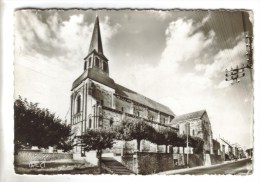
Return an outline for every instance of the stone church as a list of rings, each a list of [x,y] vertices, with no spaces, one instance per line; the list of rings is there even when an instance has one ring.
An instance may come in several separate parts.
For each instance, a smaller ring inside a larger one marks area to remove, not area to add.
[[[179,129],[174,125],[172,125],[172,121],[176,116],[170,108],[144,96],[117,83],[109,75],[109,58],[106,57],[103,51],[99,22],[99,18],[96,16],[92,37],[87,55],[84,59],[83,69],[83,73],[73,82],[71,92],[71,124],[73,132],[78,136],[83,135],[87,128],[107,127],[112,126],[125,119],[129,119],[133,120],[142,119],[150,123],[155,127],[172,127],[177,133]],[[80,147],[76,147],[73,152],[80,153]],[[149,147],[147,150],[152,151]]]

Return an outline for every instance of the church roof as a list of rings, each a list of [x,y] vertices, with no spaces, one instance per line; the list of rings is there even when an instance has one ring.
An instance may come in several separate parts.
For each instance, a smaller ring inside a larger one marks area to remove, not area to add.
[[[175,116],[175,115],[171,110],[170,108],[157,102],[142,95],[125,87],[115,83],[113,79],[108,76],[97,71],[92,68],[89,68],[74,81],[72,85],[72,89],[76,88],[83,81],[88,78],[89,78],[100,83],[105,85],[111,88],[115,89],[115,93],[119,95],[135,102],[139,103],[148,107],[159,111],[166,114],[173,116]]]
[[[82,83],[85,79],[89,78],[93,80],[103,84],[111,88],[114,88],[115,90],[115,83],[113,79],[102,73],[101,73],[98,71],[92,68],[87,69],[84,73],[83,73],[74,81],[72,85],[72,89],[76,88],[78,85]]]
[[[194,112],[181,115],[177,115],[172,121],[171,124],[177,123],[181,123],[180,122],[192,119],[200,119],[206,111],[207,110],[202,110]]]
[[[97,53],[103,55],[103,50],[101,36],[100,32],[99,19],[97,15],[95,22],[93,31],[91,41],[89,48],[88,54],[89,54],[93,51],[96,50]]]
[[[175,115],[170,108],[157,102],[142,95],[136,92],[129,89],[118,84],[116,84],[116,94],[117,94],[121,96],[125,97],[136,102],[144,105],[148,107],[159,111],[169,115],[175,116]]]

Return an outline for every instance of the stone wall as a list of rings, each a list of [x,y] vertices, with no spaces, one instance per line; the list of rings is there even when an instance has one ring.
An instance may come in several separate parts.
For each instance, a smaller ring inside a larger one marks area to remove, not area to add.
[[[128,113],[133,114],[133,112],[132,103],[129,101],[124,100],[119,98],[120,97],[116,97],[115,102],[116,110],[117,110]]]
[[[211,165],[219,164],[223,162],[222,156],[220,155],[213,155],[215,154],[211,155],[210,156]]]
[[[162,114],[160,114],[160,123],[164,124],[168,124],[169,122],[169,116]]]
[[[92,96],[98,101],[103,101],[103,104],[104,106],[112,108],[112,97],[113,93],[108,91],[107,90],[103,85],[96,83],[95,83],[93,87],[93,92]]]
[[[148,109],[140,105],[138,105],[134,104],[133,113],[136,117],[137,116],[147,119],[148,117]]]
[[[15,163],[18,164],[29,164],[30,162],[37,161],[49,161],[63,159],[71,159],[73,158],[72,154],[66,153],[44,153],[39,150],[19,150],[17,155],[13,156],[15,157]]]
[[[174,166],[173,155],[168,153],[169,154],[161,153],[152,153],[142,152],[138,152],[133,155],[127,155],[122,157],[121,162],[128,168],[138,174],[142,174],[143,175],[156,173],[160,172],[174,169]]]
[[[136,152],[133,154],[129,154],[115,157],[115,159],[122,163],[123,164],[129,169],[133,171],[138,174],[151,174],[160,172],[165,171],[177,169],[188,166],[187,165],[187,154],[180,154],[162,153],[140,152]],[[218,164],[223,162],[223,161],[220,155],[212,155],[206,154],[204,157],[204,154],[189,154],[188,159],[188,163],[189,167],[191,167],[202,166],[207,165],[205,160],[207,155],[208,155],[210,160],[208,165],[213,165]]]
[[[110,127],[110,126],[119,124],[122,120],[122,112],[120,111],[118,111],[111,109],[110,110],[103,108],[103,114],[102,112],[103,122],[102,120],[103,124],[102,123],[103,127]]]
[[[157,121],[158,117],[158,113],[151,110],[148,110],[148,119],[154,121],[158,122]]]

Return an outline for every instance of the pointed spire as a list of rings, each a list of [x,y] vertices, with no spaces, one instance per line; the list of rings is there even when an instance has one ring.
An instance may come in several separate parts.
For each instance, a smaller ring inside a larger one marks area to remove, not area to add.
[[[103,55],[102,41],[101,38],[99,23],[99,19],[97,15],[96,14],[96,18],[95,22],[92,36],[91,41],[89,48],[89,53],[90,53],[94,50],[95,50],[99,53]]]

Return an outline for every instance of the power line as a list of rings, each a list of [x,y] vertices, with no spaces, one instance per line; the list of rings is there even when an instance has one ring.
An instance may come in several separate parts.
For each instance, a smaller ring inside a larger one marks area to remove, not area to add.
[[[240,82],[240,78],[244,77],[245,75],[245,69],[249,68],[251,80],[253,81],[252,75],[253,61],[253,54],[252,41],[253,39],[251,35],[250,37],[248,31],[247,33],[247,28],[246,26],[244,12],[241,12],[242,16],[243,31],[245,34],[246,52],[246,64],[242,64],[242,66],[237,65],[235,68],[230,67],[232,68],[230,70],[226,69],[226,75],[225,73],[226,79],[224,80],[228,81],[232,81],[232,85]]]

